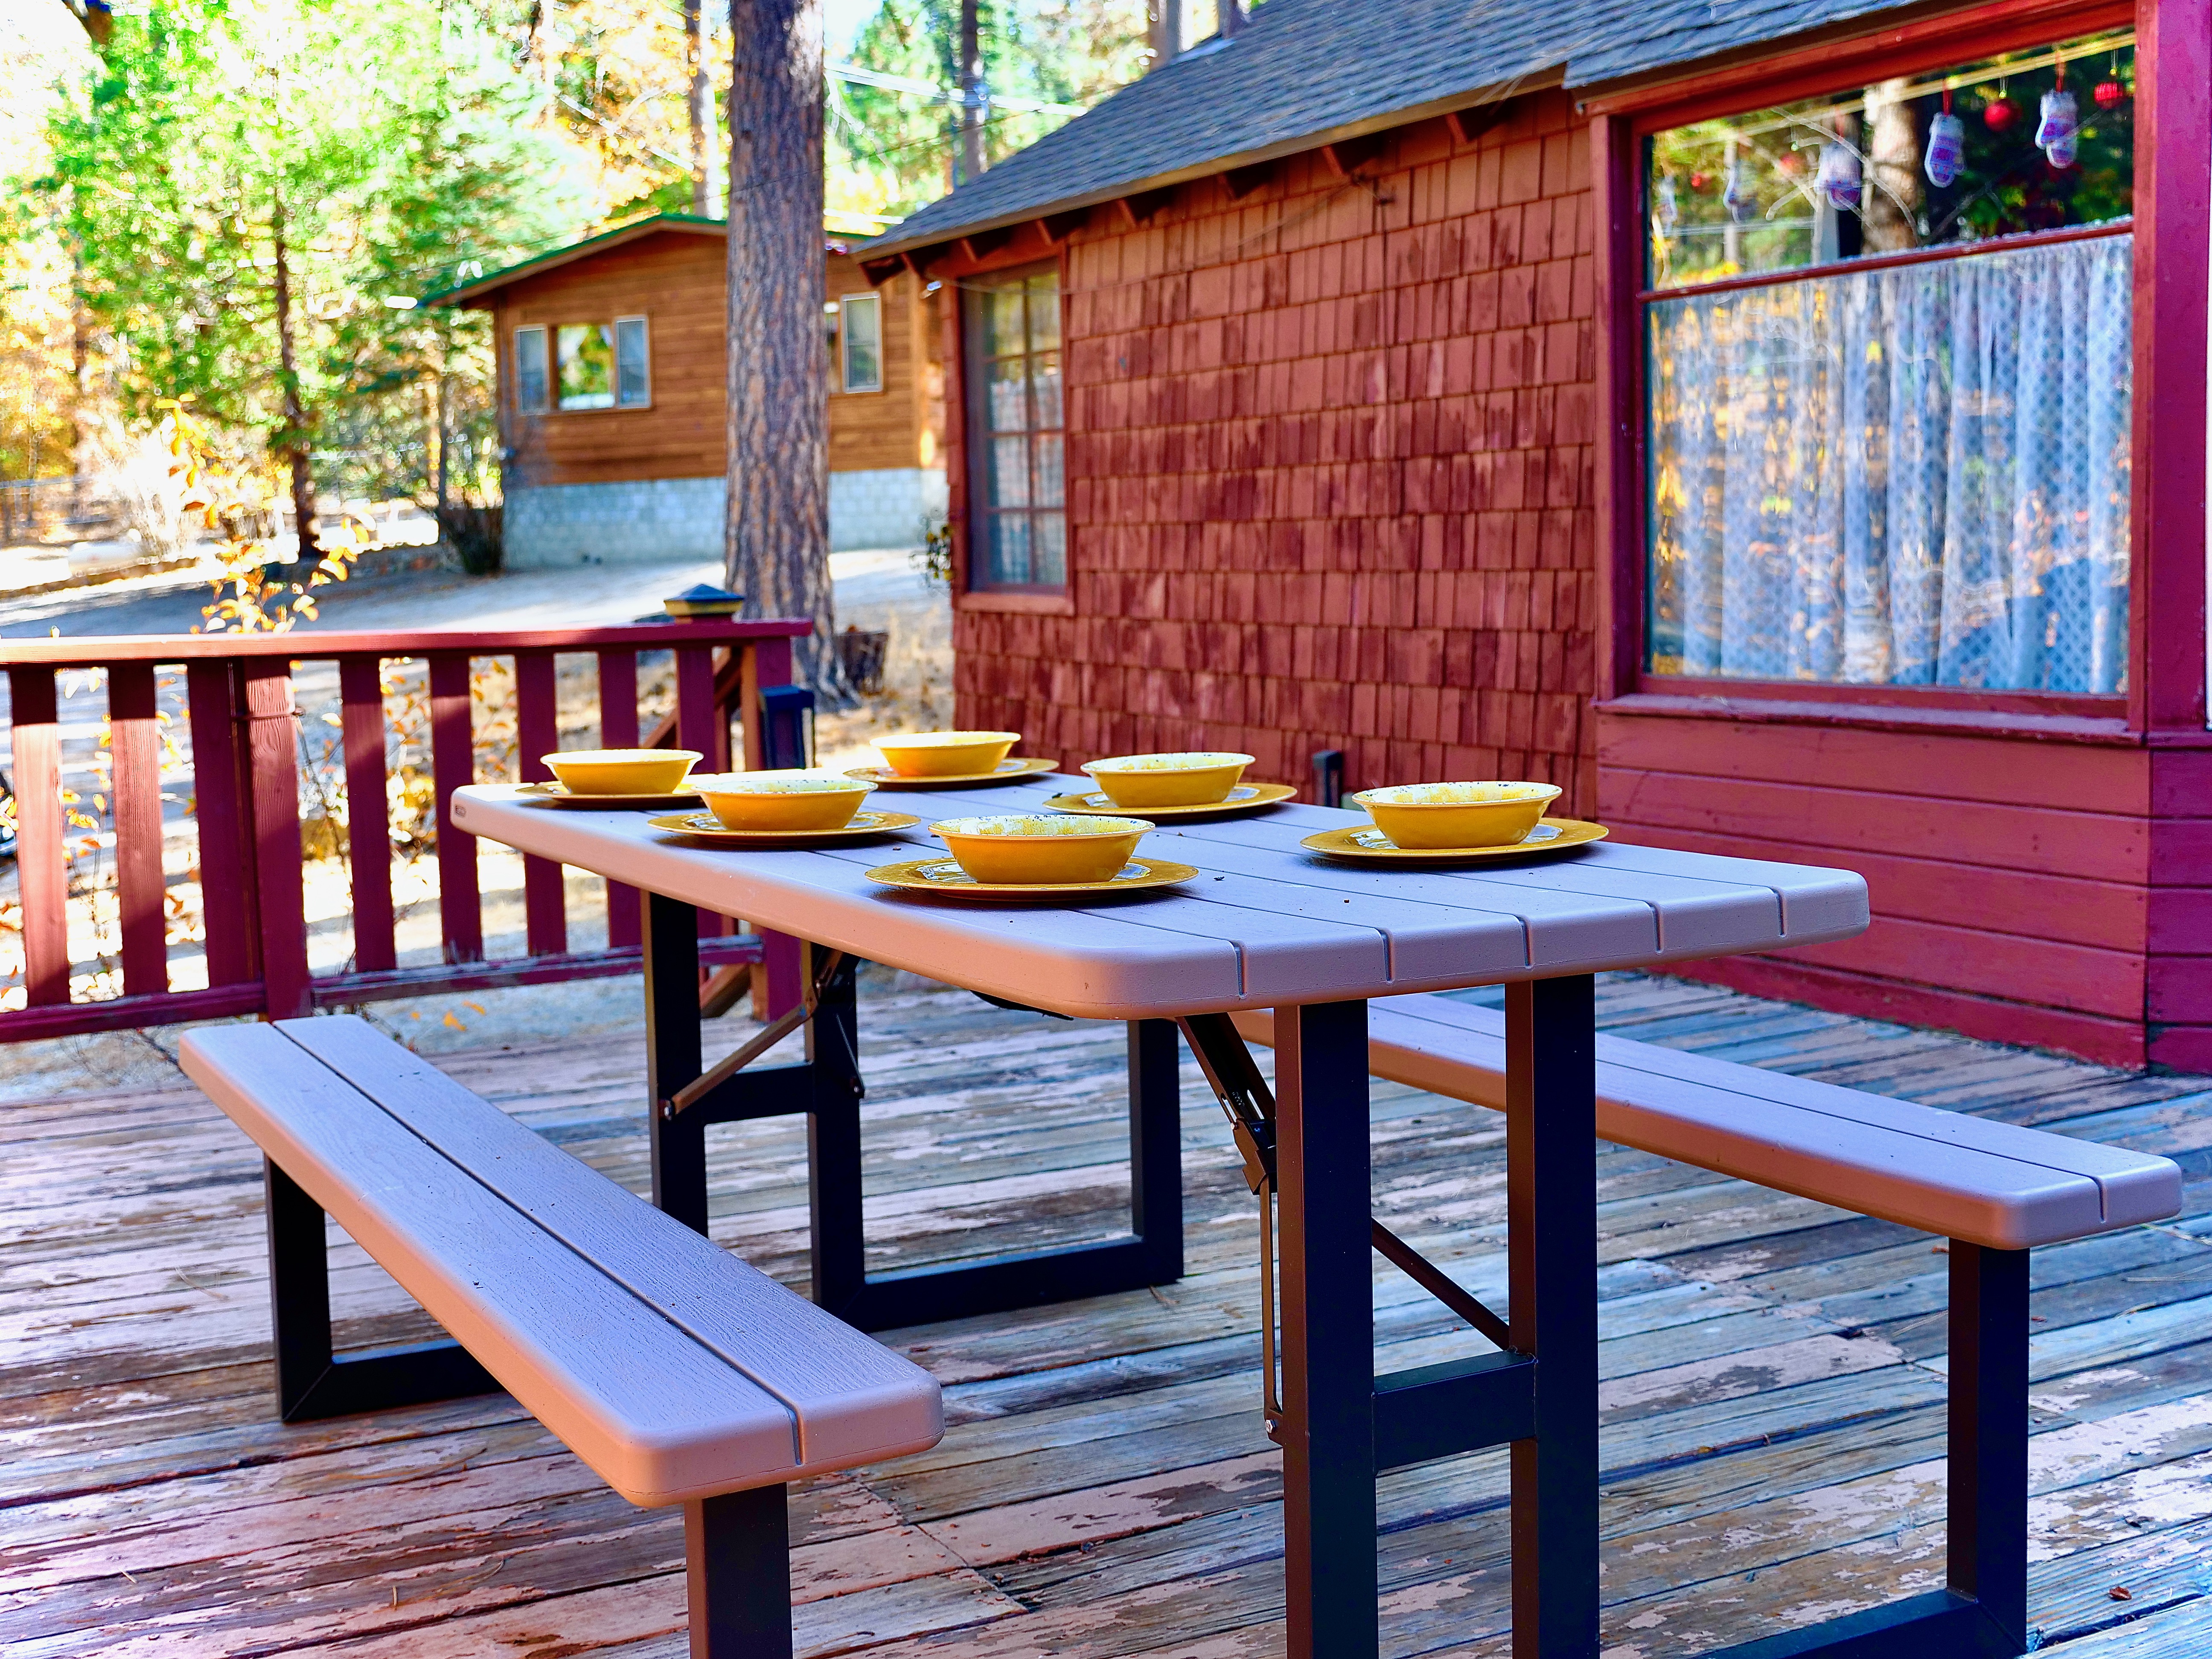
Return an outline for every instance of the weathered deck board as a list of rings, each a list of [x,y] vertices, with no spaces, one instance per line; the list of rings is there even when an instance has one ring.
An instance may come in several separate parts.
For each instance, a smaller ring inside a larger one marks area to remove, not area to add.
[[[8,1210],[0,1219],[0,1646],[12,1656],[316,1653],[416,1659],[498,1653],[675,1659],[683,1652],[680,1527],[622,1504],[502,1396],[286,1429],[270,1421],[258,1155],[198,1094],[183,1088],[0,1108]],[[1259,1429],[1253,1209],[1209,1096],[1187,1073],[1184,1123],[1188,1274],[1160,1290],[893,1334],[947,1385],[948,1436],[933,1452],[811,1484],[795,1504],[793,1585],[804,1651],[889,1659],[1255,1659],[1280,1653],[1279,1462]],[[1945,1263],[1925,1237],[1614,1147],[1599,1157],[1607,1642],[1615,1659],[1660,1659],[1779,1628],[1813,1608],[1872,1602],[1941,1579]],[[2087,1659],[2149,1659],[2212,1644],[2203,1611],[2212,1574],[2212,1183],[2197,1181],[2185,1222],[2050,1249],[2035,1260],[2034,1605],[2047,1642]],[[1121,1030],[992,1010],[963,995],[877,975],[863,1004],[872,1261],[901,1266],[1119,1231],[1127,1203]],[[2212,1170],[2212,1097],[2206,1079],[2139,1078],[1651,978],[1606,980],[1601,1016],[1622,1034],[2180,1156],[2194,1178]],[[1379,1490],[1387,1653],[1504,1659],[1509,1597],[1504,1457],[1490,1452],[1393,1473]],[[1376,1210],[1486,1298],[1504,1298],[1503,1122],[1477,1109],[1379,1084],[1375,1088]],[[444,1067],[615,1179],[644,1187],[640,1039],[444,1056]],[[806,1280],[804,1129],[797,1119],[720,1129],[710,1142],[714,1236],[795,1285]],[[1377,1264],[1377,1363],[1424,1364],[1480,1346],[1404,1279]],[[404,1340],[428,1325],[375,1265],[333,1232],[334,1300],[346,1341]]]

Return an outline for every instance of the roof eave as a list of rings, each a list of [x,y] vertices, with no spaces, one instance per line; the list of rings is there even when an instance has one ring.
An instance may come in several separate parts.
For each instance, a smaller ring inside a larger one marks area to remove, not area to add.
[[[454,287],[427,294],[419,303],[428,307],[488,308],[478,302],[503,288],[657,234],[702,234],[726,237],[726,222],[664,213],[635,221]]]
[[[1082,210],[1309,152],[1327,144],[1350,140],[1563,84],[1566,66],[1562,64],[1510,78],[1491,86],[1364,118],[1260,147],[1003,214],[903,238],[890,234],[857,246],[853,255],[871,261],[922,252],[965,237],[1019,226],[1044,216]]]

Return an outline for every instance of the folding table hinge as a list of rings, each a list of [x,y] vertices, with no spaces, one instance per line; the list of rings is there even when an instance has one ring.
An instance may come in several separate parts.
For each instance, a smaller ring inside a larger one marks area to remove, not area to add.
[[[824,955],[800,1002],[775,1019],[720,1063],[658,1104],[660,1116],[665,1120],[678,1116],[813,1018],[831,980],[844,960],[843,952],[832,951]],[[856,1099],[862,1091],[857,1077],[853,1080]]]

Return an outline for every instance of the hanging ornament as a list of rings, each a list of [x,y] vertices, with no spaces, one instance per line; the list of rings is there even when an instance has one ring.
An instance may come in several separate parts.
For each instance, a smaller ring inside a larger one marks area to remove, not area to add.
[[[1817,181],[1831,207],[1840,212],[1856,210],[1860,204],[1862,191],[1862,170],[1860,159],[1855,149],[1839,139],[1831,139],[1822,149]]]
[[[1722,201],[1732,222],[1741,224],[1747,222],[1757,213],[1757,203],[1744,175],[1743,165],[1740,157],[1731,155],[1727,161],[1725,181]]]
[[[1982,114],[1986,126],[1992,132],[2002,133],[2015,124],[2021,113],[2019,105],[2009,97],[2004,82],[2001,82],[1999,96],[1985,104]]]
[[[2044,150],[2053,169],[2064,170],[2073,166],[2076,159],[2079,132],[2078,113],[2075,96],[2064,88],[2064,66],[2063,61],[2057,65],[2057,83],[2054,89],[2041,95],[2040,116],[2033,143]]]
[[[1949,186],[1963,168],[1965,131],[1962,120],[1951,112],[1951,90],[1947,87],[1943,93],[1943,110],[1932,118],[1923,167],[1929,181],[1940,188]]]
[[[2118,53],[2115,52],[2106,78],[2094,88],[2093,96],[2100,108],[2110,110],[2124,101],[2126,96],[2126,89],[2119,79]]]
[[[1658,181],[1655,195],[1655,218],[1662,230],[1670,229],[1680,221],[1674,182],[1672,175],[1663,175]]]

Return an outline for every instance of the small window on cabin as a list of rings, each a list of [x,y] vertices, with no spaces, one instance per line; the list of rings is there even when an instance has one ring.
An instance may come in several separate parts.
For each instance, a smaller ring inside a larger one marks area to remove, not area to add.
[[[615,325],[615,353],[617,406],[628,408],[648,406],[651,401],[650,355],[647,321],[644,317],[617,318]]]
[[[2125,690],[2129,597],[2135,53],[2133,33],[2121,29],[1655,133],[1644,146],[1648,669],[1657,675],[2111,695]]]
[[[872,295],[845,296],[841,301],[842,386],[846,392],[872,392],[883,391],[881,297]]]
[[[562,411],[611,409],[615,404],[615,365],[614,330],[605,324],[562,325],[557,328],[556,383],[557,406]]]
[[[525,413],[544,413],[548,405],[548,369],[546,330],[541,326],[518,327],[514,337],[517,409]]]
[[[1057,270],[971,280],[962,284],[969,386],[967,430],[973,506],[970,516],[970,585],[979,588],[1063,588],[1067,579],[1064,477],[1064,428]]]

